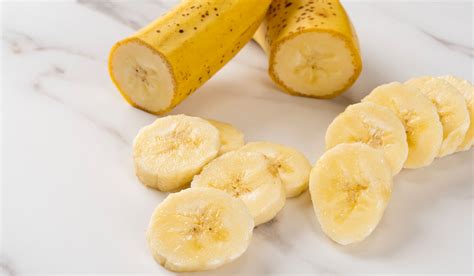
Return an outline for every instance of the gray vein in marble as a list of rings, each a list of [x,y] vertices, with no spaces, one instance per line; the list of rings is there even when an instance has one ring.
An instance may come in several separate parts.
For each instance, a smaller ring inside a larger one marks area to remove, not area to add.
[[[82,0],[78,0],[77,3],[85,6],[106,15],[119,22],[129,27],[134,30],[136,30],[140,28],[142,24],[139,23],[131,19],[126,18],[124,15],[119,12],[120,6],[115,4],[111,1],[98,1]]]
[[[427,36],[434,40],[440,44],[453,51],[457,52],[461,54],[469,57],[472,58],[474,57],[474,48],[459,44],[455,43],[443,38],[441,38],[430,33],[425,30],[418,28],[418,30]]]
[[[0,275],[5,276],[14,276],[15,274],[15,273],[11,266],[5,261],[4,260],[0,260]]]
[[[5,30],[2,36],[2,40],[10,46],[10,50],[13,54],[18,55],[25,53],[29,51],[38,52],[49,52],[47,51],[59,52],[84,58],[95,61],[100,60],[99,58],[87,53],[73,49],[68,48],[55,45],[49,45],[41,43],[30,35],[18,31],[10,30]]]
[[[48,77],[57,78],[61,78],[66,72],[64,69],[56,65],[54,65],[51,69],[39,74],[37,78],[32,82],[32,88],[35,92],[48,98],[58,103],[63,105],[67,105],[64,100],[57,96],[47,91],[42,84],[42,80]],[[85,119],[94,125],[98,128],[104,131],[110,135],[114,137],[123,144],[128,146],[129,142],[118,130],[98,120],[89,114],[72,107],[73,106],[68,105],[69,110]]]

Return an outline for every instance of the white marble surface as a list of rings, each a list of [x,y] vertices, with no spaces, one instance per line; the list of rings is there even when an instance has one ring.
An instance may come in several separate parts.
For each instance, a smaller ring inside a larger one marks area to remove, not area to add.
[[[54,1],[30,2],[2,1],[2,100],[1,259],[2,272],[8,275],[31,273],[168,273],[152,260],[145,244],[144,234],[151,211],[167,194],[147,189],[135,178],[131,161],[131,142],[139,128],[153,121],[155,117],[127,106],[109,80],[106,67],[107,54],[112,44],[159,15],[177,1],[132,0],[119,2],[80,0],[78,2]],[[365,66],[362,76],[349,92],[330,102],[293,97],[278,92],[266,75],[266,57],[252,42],[215,77],[172,112],[208,117],[231,122],[243,130],[248,140],[268,140],[293,146],[303,151],[313,163],[322,154],[324,132],[331,120],[349,104],[358,100],[378,84],[424,74],[455,74],[472,80],[473,53],[472,2],[383,2],[375,1],[345,1],[360,37]],[[314,273],[468,273],[472,272],[473,195],[472,150],[438,160],[428,168],[403,172],[396,177],[392,200],[382,221],[371,237],[359,244],[346,247],[338,246],[323,235],[314,214],[308,193],[288,201],[284,209],[273,222],[257,228],[249,250],[235,262],[215,271],[213,275],[246,274],[252,275]]]

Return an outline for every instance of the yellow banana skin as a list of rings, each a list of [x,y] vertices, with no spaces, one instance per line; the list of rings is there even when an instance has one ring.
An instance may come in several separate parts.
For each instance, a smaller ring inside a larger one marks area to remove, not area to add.
[[[131,36],[119,42],[112,48],[109,59],[109,72],[112,80],[125,99],[133,106],[153,114],[164,114],[172,109],[207,81],[221,68],[238,53],[251,38],[262,21],[272,0],[185,0],[174,9]],[[135,103],[131,98],[128,92],[120,86],[114,73],[112,59],[117,49],[126,44],[134,42],[147,47],[164,59],[172,76],[174,89],[171,103],[167,107],[160,110],[150,110]]]
[[[362,61],[360,53],[360,48],[356,32],[344,8],[338,0],[296,0],[292,1],[278,0],[273,0],[264,20],[254,36],[254,39],[266,53],[269,57],[269,74],[273,81],[285,92],[293,95],[316,98],[327,99],[333,98],[344,92],[353,85],[359,76],[362,70]],[[313,33],[311,32],[329,34],[343,41],[351,53],[352,59],[352,65],[354,68],[352,75],[342,88],[325,95],[310,95],[299,92],[285,84],[277,75],[275,69],[276,60],[275,55],[279,47],[285,42],[305,33]]]

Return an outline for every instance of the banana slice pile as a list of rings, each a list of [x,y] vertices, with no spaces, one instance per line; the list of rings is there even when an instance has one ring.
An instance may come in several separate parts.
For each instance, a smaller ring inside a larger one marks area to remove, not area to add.
[[[163,191],[176,191],[191,186],[189,188],[168,196],[154,211],[147,232],[147,240],[155,260],[169,270],[178,271],[196,271],[212,269],[234,260],[245,252],[249,244],[254,226],[270,221],[283,209],[287,197],[296,197],[308,188],[311,165],[304,155],[298,151],[282,145],[268,142],[254,142],[245,145],[243,132],[226,123],[183,115],[174,115],[161,118],[140,130],[134,142],[133,153],[136,174],[143,185]]]
[[[420,168],[430,165],[436,157],[442,157],[455,152],[468,150],[473,146],[474,102],[474,87],[469,82],[453,76],[423,77],[411,79],[403,84],[396,82],[382,85],[376,88],[359,103],[350,106],[333,121],[328,128],[325,138],[327,151],[319,160],[311,172],[309,188],[315,212],[324,233],[337,243],[344,245],[361,241],[371,234],[379,222],[389,201],[392,187],[392,178],[403,168]]]

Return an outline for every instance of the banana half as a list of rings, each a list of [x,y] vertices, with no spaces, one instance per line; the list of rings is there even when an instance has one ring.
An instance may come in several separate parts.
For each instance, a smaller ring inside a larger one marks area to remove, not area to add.
[[[161,191],[172,191],[181,188],[190,183],[194,175],[198,174],[205,165],[217,156],[220,146],[219,131],[207,121],[200,118],[181,115],[174,115],[158,119],[152,124],[141,129],[134,141],[133,150],[133,157],[136,174],[143,184]]]
[[[264,223],[272,219],[283,207],[285,203],[285,191],[278,174],[278,172],[272,165],[270,160],[264,154],[253,152],[233,151],[225,154],[212,161],[202,170],[201,174],[195,176],[190,187],[209,187],[219,189],[227,192],[235,197],[243,200],[253,217],[256,225]]]
[[[395,113],[404,125],[407,137],[408,146],[409,150],[407,159],[404,165],[405,168],[418,168],[427,166],[433,162],[434,158],[438,155],[443,139],[443,129],[435,106],[423,93],[412,87],[396,82],[383,85],[376,88],[367,96],[361,101],[366,102],[372,102],[389,108]]]
[[[193,188],[169,195],[154,211],[146,234],[149,247],[155,260],[169,270],[178,271],[199,271],[213,269],[230,262],[242,255],[247,249],[251,239],[254,226],[254,221],[247,208],[241,200],[237,199],[222,191],[210,188]]]
[[[320,158],[311,172],[309,188],[315,212],[324,233],[337,243],[344,245],[362,241],[373,232],[381,219],[391,197],[392,173],[390,166],[386,160],[382,151],[373,148],[363,143],[354,143],[350,144],[340,144],[329,150]]]
[[[443,129],[443,141],[437,157],[442,157],[454,153],[465,139],[470,123],[469,114],[466,102],[461,93],[453,86],[446,81],[439,78],[431,77],[419,77],[407,81],[406,84],[418,89],[436,106]]]
[[[221,145],[218,156],[230,151],[236,150],[241,147],[245,145],[244,134],[240,130],[231,125],[227,123],[222,122],[208,119],[211,124],[218,129],[220,134]]]
[[[253,142],[247,144],[240,149],[243,151],[258,152],[263,154],[269,158],[274,167],[278,172],[285,190],[287,198],[298,196],[308,188],[309,175],[311,169],[311,165],[307,158],[300,152],[292,148],[275,143],[265,142]]]
[[[404,126],[398,117],[388,108],[369,102],[355,104],[350,106],[334,120],[328,128],[326,134],[326,148],[329,149],[339,144],[361,142],[382,150],[392,170],[393,175],[399,173],[408,156],[408,148],[407,139]]]
[[[469,150],[472,146],[474,142],[474,86],[466,80],[453,76],[447,76],[440,77],[444,80],[448,82],[453,86],[459,90],[463,96],[467,104],[470,119],[470,123],[465,137],[463,141],[458,148],[458,151],[464,151]]]

